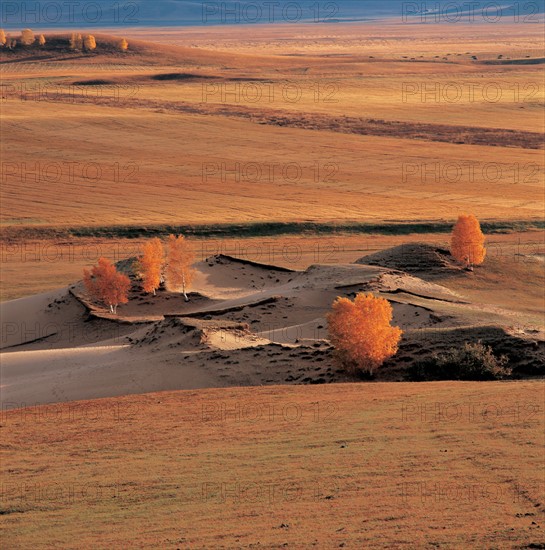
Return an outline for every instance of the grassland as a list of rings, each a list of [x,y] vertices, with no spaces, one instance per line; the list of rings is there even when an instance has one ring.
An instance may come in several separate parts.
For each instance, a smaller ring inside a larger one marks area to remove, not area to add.
[[[539,62],[539,34],[535,28],[512,25],[503,29],[514,39],[504,46],[497,29],[490,26],[412,27],[382,24],[333,26],[247,29],[233,38],[233,28],[178,33],[128,30],[131,50],[123,56],[110,47],[111,37],[99,36],[97,53],[84,55],[67,52],[60,41],[50,36],[47,51],[32,55],[3,53],[0,65],[2,80],[2,156],[1,199],[2,253],[6,261],[3,300],[66,283],[95,257],[67,263],[62,274],[58,255],[45,261],[43,252],[95,246],[114,250],[124,240],[181,230],[200,239],[273,238],[276,242],[302,234],[314,241],[325,237],[352,243],[351,231],[374,238],[406,234],[408,241],[448,231],[459,212],[470,211],[479,216],[487,233],[512,231],[512,244],[535,242],[536,233],[519,235],[515,232],[543,226],[543,152],[539,148],[544,127],[542,66],[517,63],[526,60]],[[23,249],[29,252],[21,262],[16,258]],[[39,246],[37,259],[28,247]],[[23,279],[18,269],[29,271]]]
[[[351,222],[452,221],[462,209],[491,220],[539,220],[543,209],[538,199],[543,186],[542,134],[544,127],[542,65],[490,65],[484,61],[538,58],[539,32],[532,27],[504,29],[517,39],[507,46],[499,45],[497,30],[482,26],[446,29],[437,46],[438,30],[432,27],[417,37],[401,25],[302,29],[299,38],[285,41],[281,30],[277,36],[284,48],[267,41],[268,31],[226,39],[221,32],[206,42],[196,29],[178,37],[176,46],[133,41],[131,51],[124,56],[107,49],[88,56],[55,51],[40,60],[3,55],[0,67],[4,89],[2,159],[2,226],[93,226],[139,224],[192,224],[274,222]],[[141,33],[138,37],[156,39],[156,35]],[[218,45],[208,50],[211,39]]]
[[[339,548],[540,548],[544,526],[543,433],[543,385],[539,382],[502,383],[352,384],[304,388],[274,387],[160,393],[10,411],[3,414],[2,472],[5,479],[1,518],[6,530],[2,541],[11,548],[79,548],[124,546],[128,540],[137,548]]]

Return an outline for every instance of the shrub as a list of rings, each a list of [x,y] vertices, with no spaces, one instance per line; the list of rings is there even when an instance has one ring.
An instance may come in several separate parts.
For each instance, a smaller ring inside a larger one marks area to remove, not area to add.
[[[424,359],[413,365],[409,372],[410,378],[414,380],[497,380],[510,376],[512,371],[508,366],[508,358],[504,356],[496,357],[491,347],[478,342],[473,344],[467,342],[462,348],[452,348],[441,354],[436,354]]]

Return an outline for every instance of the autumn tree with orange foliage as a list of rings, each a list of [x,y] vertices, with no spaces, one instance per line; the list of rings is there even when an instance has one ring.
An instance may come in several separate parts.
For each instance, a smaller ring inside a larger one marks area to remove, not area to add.
[[[190,301],[186,293],[194,278],[195,270],[192,266],[195,256],[191,243],[181,235],[177,237],[171,234],[168,241],[167,248],[167,263],[165,273],[165,280],[168,289],[172,291],[178,291],[180,288],[186,301]]]
[[[83,46],[86,52],[87,51],[94,51],[96,48],[96,40],[94,36],[92,35],[86,35],[83,39]]]
[[[470,269],[475,265],[482,265],[486,256],[485,237],[481,230],[480,224],[478,220],[474,215],[463,214],[460,215],[451,235],[451,255],[458,261],[465,264],[466,268]]]
[[[330,339],[342,363],[350,370],[354,372],[360,371],[372,374],[384,361],[397,353],[402,331],[399,327],[391,327],[392,307],[386,299],[361,293],[356,296],[354,301],[339,296],[334,303],[332,312],[328,314],[328,327]]]
[[[70,43],[70,49],[75,50],[81,50],[83,47],[83,39],[81,34],[79,33],[73,33],[71,34]]]
[[[35,41],[36,39],[34,33],[31,29],[25,29],[21,31],[21,44],[26,45],[24,46],[32,45]]]
[[[163,244],[159,238],[155,238],[143,244],[143,253],[139,260],[139,266],[143,282],[143,290],[148,293],[153,292],[153,295],[156,295],[156,289],[160,287],[164,257]]]
[[[129,277],[117,271],[116,267],[110,261],[105,258],[99,258],[98,265],[93,267],[90,271],[84,268],[84,283],[87,290],[92,297],[97,300],[102,302],[110,308],[111,313],[116,314],[118,304],[128,303],[128,294],[131,284]]]

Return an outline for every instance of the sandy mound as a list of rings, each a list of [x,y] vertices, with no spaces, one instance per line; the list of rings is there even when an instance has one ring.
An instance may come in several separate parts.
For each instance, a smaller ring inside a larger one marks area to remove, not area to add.
[[[135,346],[145,347],[154,344],[157,349],[167,347],[190,351],[200,349],[227,349],[232,350],[268,344],[269,340],[261,338],[250,331],[248,325],[244,323],[215,320],[204,320],[176,317],[171,316],[160,322],[154,324],[139,337],[135,335],[128,338],[129,342]]]
[[[421,277],[431,277],[439,275],[445,277],[449,272],[458,273],[463,269],[455,263],[448,250],[439,248],[423,243],[411,243],[401,245],[387,250],[378,252],[361,258],[354,263],[358,264],[373,265],[385,267],[402,271],[408,273],[417,274]]]
[[[0,349],[21,351],[28,350],[71,348],[76,346],[93,345],[102,345],[112,339],[118,339],[135,329],[118,322],[89,318],[87,307],[67,289],[58,290],[34,296],[0,303],[0,316],[2,320],[2,333]]]
[[[354,380],[335,362],[334,351],[328,341],[326,316],[337,296],[353,297],[362,291],[389,299],[393,309],[393,320],[404,332],[399,353],[379,371],[377,377],[382,380],[403,380],[408,367],[423,357],[446,348],[480,340],[509,357],[516,373],[534,376],[545,373],[545,336],[542,331],[518,326],[515,331],[513,316],[507,311],[472,303],[443,286],[399,270],[427,266],[423,274],[438,273],[456,269],[441,250],[418,245],[414,247],[400,247],[365,258],[354,264],[312,265],[306,271],[298,272],[219,255],[196,264],[198,275],[188,303],[178,294],[161,289],[155,297],[143,294],[135,283],[129,304],[120,306],[116,317],[107,314],[103,307],[88,300],[78,285],[66,290],[2,304],[2,315],[12,329],[5,335],[2,362],[2,401],[31,403],[62,401],[175,389],[274,384],[315,384]],[[39,339],[25,328],[37,320],[46,329]],[[77,336],[58,329],[61,324],[81,332]],[[128,261],[118,266],[130,274]],[[95,331],[91,338],[84,332],[92,327]],[[415,257],[426,258],[422,265]],[[379,261],[387,267],[374,265]]]
[[[245,297],[253,294],[258,291],[272,288],[293,280],[295,273],[291,270],[275,266],[271,266],[237,258],[226,255],[221,254],[210,257],[196,265],[198,274],[192,288],[211,298],[222,299]]]

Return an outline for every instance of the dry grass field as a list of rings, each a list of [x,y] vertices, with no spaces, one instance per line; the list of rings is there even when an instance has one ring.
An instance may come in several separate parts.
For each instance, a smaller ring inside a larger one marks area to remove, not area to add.
[[[541,219],[540,193],[543,187],[543,104],[542,65],[508,64],[509,59],[539,58],[539,30],[512,28],[513,42],[499,47],[497,29],[473,27],[447,34],[434,49],[437,29],[407,36],[406,26],[394,26],[349,28],[363,39],[330,36],[326,26],[321,31],[327,40],[301,33],[297,42],[287,41],[285,51],[248,46],[252,39],[246,32],[237,41],[217,42],[222,52],[194,46],[190,30],[182,45],[157,45],[134,41],[132,50],[123,55],[110,51],[84,56],[60,52],[29,61],[4,53],[0,67],[3,88],[2,193],[2,226],[56,226],[318,220],[323,221],[357,221],[453,220],[460,211],[469,209],[481,218],[507,220]],[[367,47],[365,36],[380,40],[383,33],[385,45]],[[339,54],[329,50],[332,42],[344,44]],[[501,49],[502,64],[488,64]],[[310,44],[308,51],[298,52],[298,44]]]
[[[9,548],[124,548],[130,539],[133,548],[420,548],[542,548],[544,513],[543,444],[543,384],[537,381],[500,383],[350,384],[315,387],[277,387],[169,392],[5,411],[2,421],[4,495],[2,502],[3,543]]]

